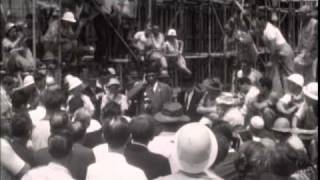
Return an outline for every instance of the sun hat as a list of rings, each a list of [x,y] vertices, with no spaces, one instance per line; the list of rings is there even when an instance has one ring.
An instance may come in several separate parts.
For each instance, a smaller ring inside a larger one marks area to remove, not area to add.
[[[35,81],[33,76],[31,75],[27,75],[23,80],[23,82],[21,86],[17,88],[14,89],[14,91],[16,91],[20,90],[25,89],[25,88],[35,84]]]
[[[304,86],[304,79],[302,75],[298,74],[292,74],[286,79],[288,80],[293,83],[294,83],[299,86],[302,87]]]
[[[167,36],[176,37],[177,35],[176,30],[174,29],[169,29],[167,35]]]
[[[73,13],[69,11],[68,11],[64,13],[62,19],[63,20],[68,22],[75,23],[76,21],[76,20]]]
[[[283,117],[279,117],[281,118],[277,118],[274,123],[271,129],[276,132],[285,133],[289,133],[291,132],[290,123],[288,119]]]
[[[116,78],[110,78],[109,82],[107,83],[106,87],[109,87],[113,85],[117,85],[120,86],[121,85],[119,80]]]
[[[195,123],[190,123],[185,125],[178,130],[176,134],[175,141],[175,149],[173,159],[176,159],[179,169],[187,173],[193,174],[197,174],[202,172],[209,168],[215,161],[217,157],[218,151],[218,145],[217,140],[215,136],[211,130],[207,127],[197,122],[193,122]]]
[[[304,95],[316,101],[318,101],[318,83],[316,82],[312,82],[303,87],[303,91]]]
[[[255,117],[252,117],[250,121],[250,125],[252,128],[260,130],[264,128],[264,119],[263,121],[262,117],[258,116],[253,116]]]
[[[169,102],[164,104],[161,112],[156,113],[154,117],[156,121],[160,122],[161,123],[167,123],[184,122],[189,122],[190,120],[190,118],[183,113],[183,108],[181,104],[176,102]]]
[[[14,23],[10,22],[8,22],[5,26],[5,34],[7,34],[14,28],[16,28],[16,25]]]
[[[83,84],[81,80],[77,77],[73,76],[72,76],[69,78],[65,77],[69,80],[67,80],[68,87],[68,91],[70,91],[82,85]]]

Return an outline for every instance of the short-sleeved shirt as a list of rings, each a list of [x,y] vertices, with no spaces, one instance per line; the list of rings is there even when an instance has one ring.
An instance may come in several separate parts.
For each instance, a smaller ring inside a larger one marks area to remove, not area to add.
[[[151,38],[147,38],[145,32],[146,31],[139,31],[134,35],[134,39],[138,41],[136,45],[139,50],[145,50],[150,47],[152,47],[152,40]]]
[[[317,115],[314,111],[313,107],[309,105],[305,102],[303,102],[303,103],[296,113],[295,116],[298,120],[297,126],[298,128],[307,129],[315,129],[318,125],[318,120]]]
[[[253,103],[256,99],[260,93],[260,91],[256,86],[252,86],[249,90],[245,97],[244,104],[241,110],[241,111],[243,115],[247,115],[253,108]]]

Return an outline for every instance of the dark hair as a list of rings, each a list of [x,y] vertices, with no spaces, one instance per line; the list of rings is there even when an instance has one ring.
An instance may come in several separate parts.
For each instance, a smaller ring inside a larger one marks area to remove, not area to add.
[[[69,109],[69,113],[73,114],[73,112],[74,114],[76,110],[84,106],[84,103],[81,97],[81,95],[75,95],[68,103]]]
[[[273,84],[271,79],[267,77],[263,77],[259,80],[259,84],[260,82],[261,87],[265,87],[270,90],[272,89]]]
[[[228,154],[229,150],[230,144],[231,141],[223,135],[219,133],[214,133],[217,138],[218,150],[217,157],[213,165],[214,166],[218,165],[221,162],[225,159]]]
[[[250,79],[246,77],[241,77],[243,78],[239,78],[237,81],[239,85],[248,84],[246,85],[251,85],[252,83]]]
[[[73,142],[76,142],[80,140],[85,136],[86,132],[86,128],[83,123],[79,122],[80,121],[77,121],[73,122],[71,126],[71,130],[72,134]]]
[[[60,109],[62,104],[64,100],[64,94],[60,87],[59,89],[49,89],[45,90],[44,94],[42,96],[42,102],[43,102],[46,109],[51,110],[58,110]]]
[[[226,138],[227,138],[227,140],[231,142],[233,138],[232,132],[232,128],[230,124],[224,121],[220,120],[215,123],[214,124],[211,129],[212,129],[212,131],[216,134],[220,134]]]
[[[239,152],[239,156],[235,159],[234,163],[236,170],[242,175],[240,176],[245,176],[253,172],[258,173],[265,170],[266,166],[265,165],[266,162],[265,149],[264,145],[258,142],[255,142],[251,141],[249,142],[244,144],[240,147]]]
[[[112,101],[108,103],[103,107],[102,112],[102,119],[109,118],[107,117],[112,117],[121,115],[121,106],[117,103]]]
[[[57,112],[51,117],[50,122],[50,129],[51,133],[55,133],[69,128],[69,119],[67,113],[63,111],[58,111],[60,112]]]
[[[18,91],[14,91],[11,97],[12,102],[12,106],[15,108],[20,108],[25,105],[27,105],[28,101],[28,97],[25,92],[21,90],[16,90]]]
[[[65,130],[51,135],[48,139],[48,150],[50,154],[53,158],[63,158],[65,157],[71,152],[73,144],[72,137],[71,133],[67,130]]]
[[[15,82],[13,77],[11,76],[4,76],[1,80],[1,82],[3,85],[12,86]]]
[[[132,134],[132,138],[137,141],[146,143],[152,139],[154,135],[154,131],[155,129],[154,124],[154,120],[152,116],[147,114],[143,114],[133,118],[129,126],[130,126],[130,130]]]
[[[128,142],[130,135],[130,131],[128,122],[123,118],[118,118],[120,119],[116,119],[106,122],[103,126],[103,134],[105,139],[110,147],[115,148],[119,148],[123,146]]]
[[[11,125],[11,132],[12,136],[17,137],[24,138],[28,138],[29,134],[30,136],[30,131],[32,131],[32,122],[28,114],[26,113],[18,113],[13,116],[12,121],[10,125]]]
[[[88,128],[89,124],[90,126],[91,116],[88,110],[84,108],[82,108],[77,111],[76,112],[74,115],[74,121],[78,121],[82,123],[83,124],[85,128]]]
[[[46,78],[46,75],[42,73],[37,72],[35,73],[34,74],[34,78],[35,82],[38,82]]]

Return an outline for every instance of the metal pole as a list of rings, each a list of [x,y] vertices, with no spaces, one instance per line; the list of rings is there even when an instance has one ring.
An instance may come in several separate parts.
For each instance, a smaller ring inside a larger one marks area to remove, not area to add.
[[[151,25],[152,23],[152,1],[154,0],[149,0],[148,5],[148,21]]]
[[[32,22],[33,20],[32,25],[33,23],[32,28],[33,44],[33,55],[35,59],[37,57],[36,50],[36,44],[37,40],[36,31],[36,17],[37,19],[36,10],[36,6],[37,0],[33,0],[32,5],[33,15]]]
[[[62,14],[61,14],[63,10],[61,6],[62,2],[62,0],[59,0],[59,7],[61,10],[59,12],[58,29],[59,33],[58,34],[58,71],[56,75],[57,77],[58,83],[59,81],[61,86],[62,84],[62,55],[61,42],[60,44],[61,38],[61,32],[60,34],[61,24]]]

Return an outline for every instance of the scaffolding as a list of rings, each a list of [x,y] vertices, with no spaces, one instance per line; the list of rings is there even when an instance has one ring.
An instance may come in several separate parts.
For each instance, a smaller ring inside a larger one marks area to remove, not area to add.
[[[138,29],[143,29],[146,23],[151,23],[157,25],[161,28],[162,32],[166,32],[170,28],[175,28],[178,34],[178,38],[184,41],[184,55],[196,78],[196,80],[200,81],[207,77],[219,77],[226,84],[231,83],[231,69],[225,57],[223,38],[224,34],[223,26],[234,12],[234,7],[232,7],[230,1],[214,0],[151,0],[147,1],[143,0],[137,0],[137,15],[136,22]],[[299,25],[301,20],[297,15],[295,10],[305,4],[310,4],[314,5],[318,1],[304,0],[279,0],[275,9],[279,18],[277,24],[293,49],[297,45],[298,33],[301,28]],[[27,14],[32,13],[36,18],[37,10],[36,6],[39,1],[59,4],[61,7],[61,0],[34,0],[30,1],[12,0],[1,0],[2,14],[7,18],[8,12],[12,13],[17,12],[18,17],[23,17]],[[262,4],[257,4],[260,9],[267,9],[268,14],[274,9],[270,8],[272,0],[265,0],[263,1],[255,1]],[[173,72],[174,80],[173,84],[178,86],[180,73]],[[36,38],[36,19],[33,17],[33,37]],[[91,38],[93,27],[86,29],[88,38]],[[264,55],[264,51],[260,49],[258,41],[258,46],[260,50],[261,58],[268,58]],[[248,4],[252,0],[241,0],[242,5]],[[35,53],[36,45],[34,42],[33,47]],[[125,65],[121,66],[122,70],[126,68]],[[61,53],[59,53],[59,58],[61,61]]]

